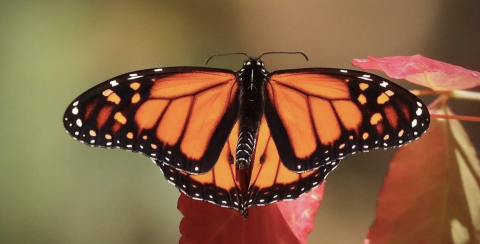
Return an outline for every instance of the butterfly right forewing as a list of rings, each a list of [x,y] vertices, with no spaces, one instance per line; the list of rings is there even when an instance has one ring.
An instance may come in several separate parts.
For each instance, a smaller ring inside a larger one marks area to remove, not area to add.
[[[429,114],[427,108],[423,102],[403,88],[381,77],[363,72],[350,70],[327,68],[311,68],[305,69],[277,71],[272,74],[267,86],[267,99],[265,110],[267,122],[272,132],[272,136],[279,150],[280,157],[288,169],[298,172],[303,172],[318,168],[325,163],[338,160],[350,154],[378,148],[387,148],[401,146],[420,137],[427,129],[429,125]]]

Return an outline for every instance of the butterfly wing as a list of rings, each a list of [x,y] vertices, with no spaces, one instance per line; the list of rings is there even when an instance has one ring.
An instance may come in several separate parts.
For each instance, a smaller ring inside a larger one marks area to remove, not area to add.
[[[64,119],[64,125],[68,133],[73,137],[89,145],[110,148],[116,147],[142,153],[149,157],[157,159],[172,167],[184,171],[196,174],[206,172],[212,169],[219,156],[231,130],[237,118],[238,110],[237,92],[238,88],[234,72],[228,70],[188,67],[173,67],[169,68],[143,70],[118,76],[102,83],[85,92],[72,102],[65,112]]]
[[[159,166],[167,181],[174,185],[185,194],[190,197],[197,200],[203,200],[224,207],[233,208],[242,211],[242,197],[235,176],[235,163],[234,159],[236,143],[235,138],[238,138],[238,124],[232,130],[230,137],[221,148],[222,150],[212,170],[202,174],[195,175],[180,171],[159,160],[152,160]]]
[[[301,173],[294,172],[284,166],[289,164],[284,162],[279,155],[279,150],[273,137],[273,133],[270,129],[264,116],[260,126],[253,164],[252,174],[249,189],[247,208],[250,206],[262,206],[279,201],[288,200],[293,200],[308,192],[322,183],[328,174],[338,166],[339,161],[334,161],[324,162],[314,170]]]
[[[265,110],[266,119],[279,152],[282,161],[288,169],[298,172],[302,172],[321,167],[324,163],[340,159],[349,154],[379,148],[387,148],[401,146],[420,137],[427,129],[429,125],[429,114],[427,108],[421,100],[403,88],[390,81],[375,75],[357,71],[328,68],[312,68],[306,69],[277,71],[272,73],[267,86],[268,93]]]
[[[197,175],[188,174],[180,171],[158,160],[153,160],[160,168],[167,180],[188,196],[197,200],[203,200],[224,207],[232,208],[242,212],[252,206],[261,206],[284,200],[292,200],[320,185],[328,174],[338,165],[338,161],[328,162],[324,163],[319,169],[303,173],[297,173],[287,169],[279,158],[278,151],[264,117],[260,126],[251,175],[247,193],[249,195],[243,196],[240,187],[241,182],[236,177],[237,173],[235,165],[235,154],[238,137],[238,123],[236,123],[213,169],[205,174]]]

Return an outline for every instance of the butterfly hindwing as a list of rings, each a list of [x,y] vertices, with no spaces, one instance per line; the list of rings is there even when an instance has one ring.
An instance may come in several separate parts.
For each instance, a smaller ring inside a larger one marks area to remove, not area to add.
[[[238,136],[238,120],[231,131],[227,141],[225,143],[213,169],[205,173],[196,175],[185,173],[169,166],[159,160],[153,160],[160,168],[167,180],[188,196],[194,199],[207,201],[217,205],[243,211],[245,199],[244,200],[236,176],[235,153]]]
[[[313,68],[309,69],[287,70],[272,72],[267,87],[267,94],[265,112],[267,122],[272,132],[272,136],[277,145],[282,160],[288,169],[298,172],[303,172],[320,167],[323,163],[341,159],[347,155],[377,148],[386,148],[400,146],[418,138],[425,132],[429,124],[429,115],[426,106],[416,97],[403,88],[390,81],[378,76],[357,71],[328,68]]]
[[[157,160],[153,160],[160,168],[167,180],[188,196],[195,199],[207,201],[223,207],[233,208],[242,212],[252,206],[261,206],[284,200],[293,200],[306,193],[312,189],[320,185],[328,174],[338,166],[338,161],[324,163],[320,168],[308,172],[298,173],[292,171],[286,168],[280,159],[275,143],[272,138],[264,116],[261,123],[258,136],[258,140],[252,167],[251,178],[248,186],[248,195],[242,196],[239,182],[236,177],[237,172],[235,165],[235,146],[238,139],[238,123],[235,124],[228,139],[223,148],[219,158],[212,170],[206,173],[198,175],[194,175],[182,172]]]
[[[74,100],[65,113],[64,120],[64,126],[71,136],[89,145],[111,148],[116,147],[142,153],[149,157],[161,160],[165,163],[180,170],[196,174],[206,172],[212,169],[237,118],[238,110],[237,92],[238,88],[234,72],[228,70],[187,67],[173,67],[169,68],[142,70],[118,76],[102,83],[92,88]]]
[[[263,118],[260,127],[252,172],[252,178],[250,182],[248,201],[248,206],[263,206],[274,202],[286,200],[293,200],[319,186],[324,180],[328,174],[338,166],[339,161],[324,162],[317,169],[306,172],[299,173],[289,170],[285,165],[279,155],[279,151],[274,140],[270,129],[264,116]]]

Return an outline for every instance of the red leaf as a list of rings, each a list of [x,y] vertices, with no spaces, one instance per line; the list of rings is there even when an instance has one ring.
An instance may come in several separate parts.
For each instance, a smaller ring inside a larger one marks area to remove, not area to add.
[[[404,79],[420,85],[428,87],[434,90],[444,90],[467,89],[480,85],[480,72],[472,71],[459,66],[454,65],[431,59],[430,59],[418,54],[413,56],[398,56],[379,58],[368,56],[368,59],[353,59],[352,64],[366,70],[377,70],[385,72],[390,77],[398,79]]]
[[[432,121],[429,131],[420,140],[398,150],[390,164],[390,168],[381,191],[376,208],[376,218],[370,229],[366,243],[374,244],[379,243],[480,243],[480,164],[473,147],[460,123],[455,120],[436,119]],[[446,106],[441,111],[438,107],[431,112],[451,114],[450,109]]]
[[[182,235],[180,242],[182,244],[215,244],[219,243],[240,244],[265,243],[306,243],[308,233],[312,230],[314,218],[323,196],[324,183],[320,186],[296,200],[292,201],[276,203],[260,207],[253,207],[249,209],[248,219],[244,219],[240,212],[232,209],[224,208],[205,202],[191,199],[182,193],[178,202],[178,208],[184,216],[180,224],[180,231]]]
[[[323,199],[324,188],[326,183],[324,181],[320,186],[314,189],[308,193],[297,199],[293,201],[284,201],[276,203],[286,221],[295,235],[302,244],[306,244],[308,235],[313,229],[314,225],[314,219],[317,212]]]

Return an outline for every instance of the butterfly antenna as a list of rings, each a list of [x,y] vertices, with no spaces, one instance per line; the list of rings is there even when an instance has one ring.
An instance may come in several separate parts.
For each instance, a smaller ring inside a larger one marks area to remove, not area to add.
[[[240,53],[240,52],[238,53],[229,53],[223,54],[213,55],[207,58],[205,62],[205,65],[207,65],[210,60],[215,57],[225,56],[230,55],[243,55],[247,57],[248,58],[249,58],[248,54],[244,53]]]
[[[301,52],[268,52],[264,53],[258,57],[259,60],[262,56],[272,54],[299,54],[303,56],[308,62],[309,60],[309,59],[307,55],[305,53]]]

